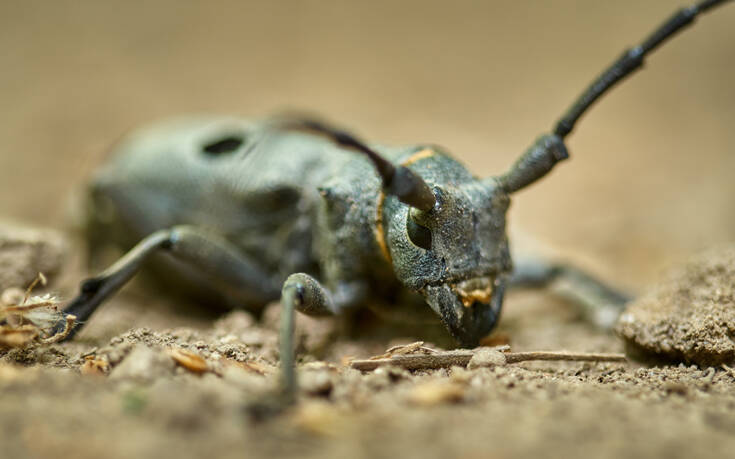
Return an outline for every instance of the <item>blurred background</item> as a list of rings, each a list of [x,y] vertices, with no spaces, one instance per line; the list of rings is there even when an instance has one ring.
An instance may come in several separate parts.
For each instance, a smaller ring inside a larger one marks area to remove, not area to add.
[[[338,122],[371,141],[394,144],[432,142],[446,146],[480,177],[503,172],[538,135],[550,128],[583,88],[626,47],[638,42],[679,7],[691,0],[443,1],[151,1],[3,0],[0,5],[0,217],[67,229],[69,203],[113,143],[132,128],[166,116],[205,112],[261,117],[287,109],[309,110]],[[635,290],[653,281],[664,266],[702,248],[735,239],[735,3],[704,16],[650,57],[644,70],[615,89],[585,116],[567,142],[573,156],[543,181],[517,195],[510,213],[511,228],[530,234],[562,256]]]

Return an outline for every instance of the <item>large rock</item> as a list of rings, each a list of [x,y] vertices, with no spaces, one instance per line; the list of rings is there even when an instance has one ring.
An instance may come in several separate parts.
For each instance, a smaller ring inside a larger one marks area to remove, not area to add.
[[[19,287],[24,288],[33,281],[40,272],[50,277],[61,268],[67,248],[66,240],[59,232],[46,229],[38,229],[24,226],[14,223],[0,221],[0,291],[10,287]]]
[[[674,270],[652,291],[631,303],[619,319],[616,330],[625,341],[631,356],[676,362],[692,363],[704,366],[735,362],[735,246],[728,246],[709,251],[694,258],[682,267]]]

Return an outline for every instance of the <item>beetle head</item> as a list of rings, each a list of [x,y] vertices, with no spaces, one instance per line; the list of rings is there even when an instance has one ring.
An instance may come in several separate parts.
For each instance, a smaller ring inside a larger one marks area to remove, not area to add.
[[[453,336],[464,346],[474,346],[491,331],[499,317],[506,285],[512,267],[506,232],[506,213],[510,203],[510,194],[527,186],[544,176],[560,161],[569,157],[562,138],[554,134],[541,136],[518,160],[507,173],[499,177],[480,180],[475,179],[458,163],[447,156],[435,154],[427,155],[423,163],[419,161],[412,164],[415,174],[431,186],[435,199],[434,206],[427,210],[400,204],[398,199],[391,199],[391,215],[387,222],[387,241],[397,277],[407,286],[423,294],[427,302],[440,317]]]
[[[418,149],[395,165],[375,150],[349,134],[317,121],[302,120],[286,124],[285,128],[306,130],[326,136],[339,145],[362,153],[370,159],[383,182],[376,229],[378,242],[386,257],[391,259],[396,277],[407,287],[422,294],[429,305],[439,316],[454,338],[463,346],[476,346],[494,327],[499,317],[506,285],[512,266],[506,233],[506,214],[510,201],[510,194],[527,186],[547,174],[557,162],[567,158],[568,154],[561,138],[556,135],[543,135],[502,177],[477,180],[458,162],[432,148]]]
[[[497,322],[502,304],[506,281],[512,267],[505,228],[506,214],[510,200],[497,179],[476,180],[458,163],[447,156],[433,152],[409,167],[427,183],[435,198],[435,204],[426,211],[404,204],[395,196],[386,195],[383,207],[383,223],[385,241],[397,278],[407,287],[420,293],[428,304],[439,316],[454,338],[463,346],[476,346],[481,338],[487,335]]]

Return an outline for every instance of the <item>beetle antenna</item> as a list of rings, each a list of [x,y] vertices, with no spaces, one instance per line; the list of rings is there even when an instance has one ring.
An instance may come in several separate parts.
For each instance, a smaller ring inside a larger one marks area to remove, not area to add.
[[[371,160],[382,180],[384,188],[388,194],[394,195],[402,202],[423,211],[430,211],[434,206],[436,201],[434,194],[422,178],[404,166],[396,166],[351,134],[328,125],[320,121],[309,119],[301,119],[278,124],[278,128],[288,130],[298,130],[321,135],[329,139],[339,146],[357,151],[364,154]]]
[[[692,23],[698,15],[730,0],[703,0],[693,6],[679,10],[660,26],[645,40],[639,45],[627,50],[590,85],[574,103],[557,123],[552,134],[543,135],[523,154],[507,173],[498,178],[500,186],[508,193],[513,193],[533,183],[544,176],[559,162],[570,157],[563,140],[573,129],[576,123],[592,104],[611,88],[643,65],[645,56],[683,28]]]
[[[554,133],[563,139],[572,131],[576,123],[592,104],[617,83],[641,67],[647,54],[654,50],[665,41],[679,31],[693,22],[698,15],[730,0],[704,0],[695,5],[680,9],[651,34],[648,38],[639,45],[627,50],[589,86],[586,90],[575,102],[555,126]]]

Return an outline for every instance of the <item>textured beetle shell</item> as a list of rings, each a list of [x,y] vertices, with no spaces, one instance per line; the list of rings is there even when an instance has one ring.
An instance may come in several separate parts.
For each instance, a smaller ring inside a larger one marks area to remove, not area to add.
[[[505,231],[505,214],[510,200],[493,179],[477,180],[461,164],[436,147],[412,146],[394,148],[374,146],[385,157],[398,165],[406,161],[441,197],[434,213],[444,222],[433,227],[435,253],[414,246],[406,236],[407,207],[392,196],[382,196],[381,183],[368,159],[317,136],[296,132],[275,131],[266,123],[250,122],[234,118],[185,118],[159,124],[135,133],[116,146],[107,164],[95,176],[91,192],[89,223],[92,243],[112,243],[126,249],[154,231],[181,225],[192,225],[224,237],[279,284],[291,273],[304,272],[317,278],[333,292],[347,291],[354,281],[368,287],[373,295],[395,297],[402,286],[425,295],[424,286],[460,281],[473,276],[498,276],[511,270]],[[218,289],[205,274],[164,254],[157,257],[154,268],[165,279],[189,293],[210,299],[214,298],[228,306],[258,309],[264,301]],[[230,151],[208,152],[206,147],[223,139],[242,139],[241,144]],[[378,242],[378,233],[388,242],[390,253]],[[457,299],[452,306],[461,317],[464,310]],[[378,225],[378,203],[382,203],[382,225]]]

